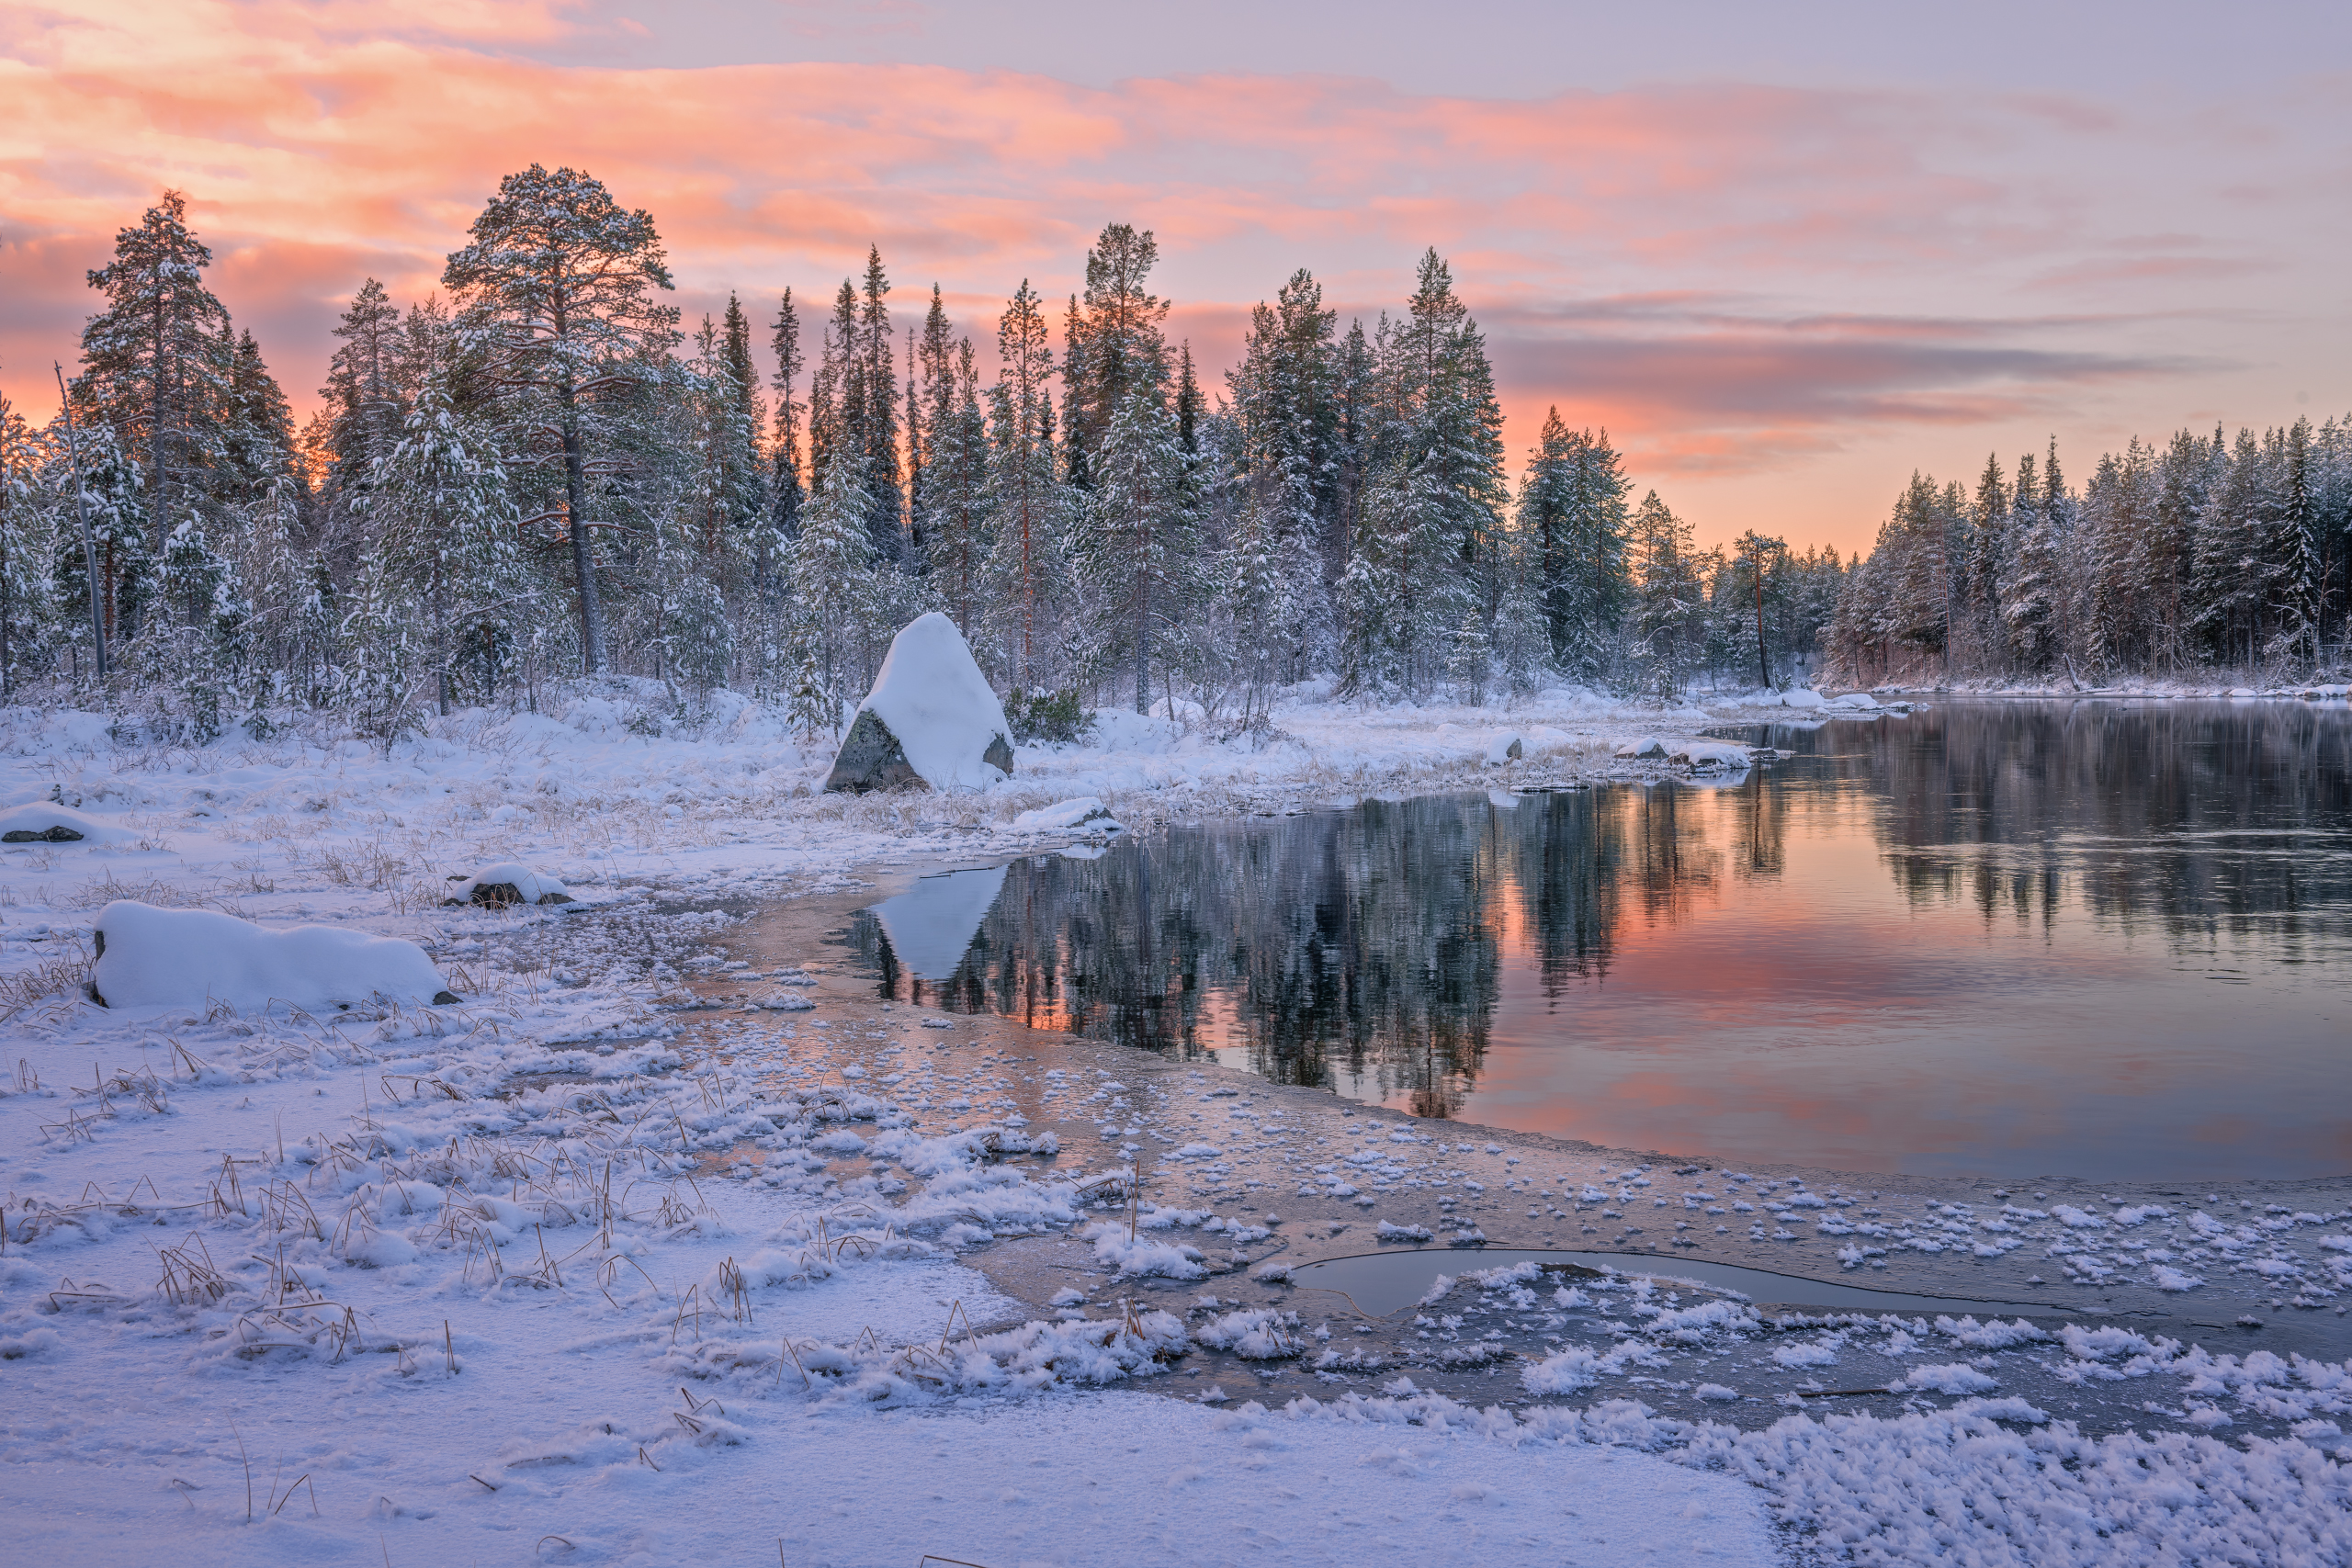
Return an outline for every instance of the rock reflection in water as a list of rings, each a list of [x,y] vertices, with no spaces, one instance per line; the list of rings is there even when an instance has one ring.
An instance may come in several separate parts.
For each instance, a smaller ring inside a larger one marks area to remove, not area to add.
[[[1413,1110],[1606,1143],[1860,1168],[2026,1174],[2305,1175],[2352,1168],[2352,1113],[2339,1087],[2352,1004],[2352,722],[2340,705],[1961,703],[1906,717],[1751,732],[1800,756],[1725,787],[1621,786],[1516,799],[1455,795],[1163,831],[1087,860],[1044,854],[1012,863],[962,957],[944,976],[941,932],[914,964],[884,912],[852,933],[892,994],[1008,1015],[1180,1056],[1211,1052],[1263,1075]]]

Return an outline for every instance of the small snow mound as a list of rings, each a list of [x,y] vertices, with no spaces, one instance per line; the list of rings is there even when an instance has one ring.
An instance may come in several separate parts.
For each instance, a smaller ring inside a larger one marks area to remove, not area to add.
[[[342,1008],[377,997],[408,1004],[454,999],[428,956],[413,942],[325,926],[299,926],[275,931],[213,911],[164,909],[134,901],[116,901],[102,910],[96,927],[99,950],[94,977],[96,995],[108,1007],[202,1007],[217,1001],[252,1009],[281,1002],[308,1009]]]
[[[1001,705],[979,670],[961,633],[946,615],[932,611],[900,630],[840,748],[825,789],[858,793],[920,782],[934,789],[981,788],[1001,781],[1012,771],[1012,732]]]
[[[1522,758],[1525,752],[1524,741],[1518,734],[1503,733],[1492,738],[1485,749],[1484,761],[1489,765],[1498,765]]]
[[[1820,709],[1827,705],[1827,702],[1819,692],[1807,688],[1798,687],[1780,694],[1780,706],[1808,711]]]
[[[1522,1370],[1520,1380],[1529,1392],[1539,1395],[1564,1395],[1577,1393],[1597,1383],[1607,1368],[1600,1355],[1589,1347],[1574,1345]]]
[[[122,829],[108,827],[55,802],[41,801],[16,807],[0,813],[0,843],[17,844],[39,842],[106,842],[118,840],[127,836]]]
[[[1086,828],[1096,831],[1114,832],[1125,830],[1099,797],[1090,795],[1071,799],[1022,812],[1010,823],[1012,830],[1020,832],[1045,832]]]
[[[1883,706],[1871,693],[1858,691],[1845,694],[1829,700],[1827,705],[1833,708],[1849,711],[1878,711]]]
[[[1903,1380],[1909,1388],[1929,1390],[1951,1396],[1981,1394],[1998,1386],[1995,1379],[1963,1363],[1913,1368]]]
[[[509,862],[481,867],[467,878],[446,903],[454,905],[473,904],[493,908],[519,905],[563,905],[576,901],[563,884],[555,878],[517,863]]]

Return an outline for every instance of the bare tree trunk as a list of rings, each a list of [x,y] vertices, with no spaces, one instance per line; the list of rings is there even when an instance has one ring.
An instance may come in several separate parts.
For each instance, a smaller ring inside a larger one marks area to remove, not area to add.
[[[584,473],[572,389],[567,381],[558,389],[563,409],[563,434],[569,540],[574,568],[582,644],[583,672],[592,676],[602,672],[605,666],[600,608],[584,512]]]

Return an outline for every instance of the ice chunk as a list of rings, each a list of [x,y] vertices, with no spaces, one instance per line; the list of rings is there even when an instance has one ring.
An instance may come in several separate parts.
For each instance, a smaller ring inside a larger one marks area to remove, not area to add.
[[[274,931],[216,911],[163,909],[132,900],[107,904],[97,920],[98,955],[94,975],[96,995],[109,1007],[204,1006],[215,1000],[247,1009],[282,1002],[309,1009],[342,1007],[378,997],[406,1003],[456,1000],[426,954],[413,942],[325,926],[299,926]]]
[[[1013,818],[1011,827],[1014,831],[1039,832],[1072,829],[1083,827],[1099,831],[1121,831],[1121,826],[1100,799],[1091,795],[1022,812]]]
[[[932,612],[915,619],[898,634],[839,750],[825,790],[858,793],[920,782],[934,789],[978,788],[1000,781],[1012,771],[1011,731],[1001,703],[974,660],[963,636],[945,614]]]

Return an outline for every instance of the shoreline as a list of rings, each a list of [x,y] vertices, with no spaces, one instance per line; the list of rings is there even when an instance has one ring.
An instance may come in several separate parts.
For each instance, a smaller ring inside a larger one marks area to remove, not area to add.
[[[1758,1565],[1784,1560],[1774,1529],[1828,1532],[1821,1419],[1886,1478],[2004,1443],[2108,1443],[2088,1469],[2051,1474],[2053,1506],[2183,1462],[2264,1520],[2327,1509],[2352,1348],[2335,1312],[2260,1309],[2260,1330],[2229,1323],[2257,1298],[2222,1274],[2185,1303],[2116,1279],[1998,1324],[1924,1313],[1789,1312],[1676,1286],[1482,1269],[1478,1247],[1657,1252],[1829,1280],[1973,1300],[2007,1300],[2074,1235],[2062,1206],[2145,1246],[2211,1214],[2254,1232],[2278,1193],[2221,1188],[2226,1206],[2109,1183],[2043,1183],[2034,1220],[2005,1220],[1986,1183],[1761,1166],[1749,1169],[1440,1121],[996,1017],[884,1002],[826,939],[860,908],[936,867],[1045,852],[1077,836],[1004,834],[1011,800],[800,798],[689,745],[607,744],[114,773],[103,795],[85,767],[50,774],[140,837],[79,862],[51,847],[0,858],[9,975],[28,975],[113,895],[418,936],[469,998],[461,1007],[313,1017],[170,1008],[110,1013],[59,996],[19,1009],[0,1087],[0,1386],[28,1391],[0,1421],[0,1495],[61,1565],[166,1529],[269,1568],[330,1552],[447,1562],[545,1533],[611,1561],[752,1560],[783,1538],[792,1562],[879,1562],[905,1546],[984,1562],[1059,1557],[1074,1528],[1108,1561],[1129,1525],[1034,1523],[1002,1453],[1092,1476],[1130,1450],[1136,1496],[1351,1524],[1314,1479],[1374,1464],[1442,1551],[1477,1486],[1534,1503],[1521,1529],[1564,1529],[1547,1499],[1578,1496],[1611,1535]],[[1148,823],[1572,770],[1594,784],[1663,775],[1599,755],[1618,714],[1517,772],[1487,768],[1464,719],[1425,715],[1390,759],[1152,781],[1148,755],[1064,754],[1023,782],[1020,804],[1098,792]],[[1419,1307],[1368,1321],[1283,1277],[1283,1267],[1408,1247],[1441,1252],[1453,1284]],[[443,908],[438,878],[492,856],[586,868],[577,910]],[[243,1538],[242,1466],[284,1463],[319,1491]],[[1936,1516],[1934,1498],[1888,1479],[1860,1504],[1886,1530]],[[852,1513],[711,1507],[717,1488],[865,1502]],[[2314,1226],[2294,1219],[2262,1247],[2323,1267]],[[876,1479],[925,1470],[959,1478],[932,1497]],[[2310,1215],[2345,1228],[2352,1179]],[[1138,1170],[1132,1204],[1100,1179]],[[1557,1558],[1565,1534],[1507,1562]]]

